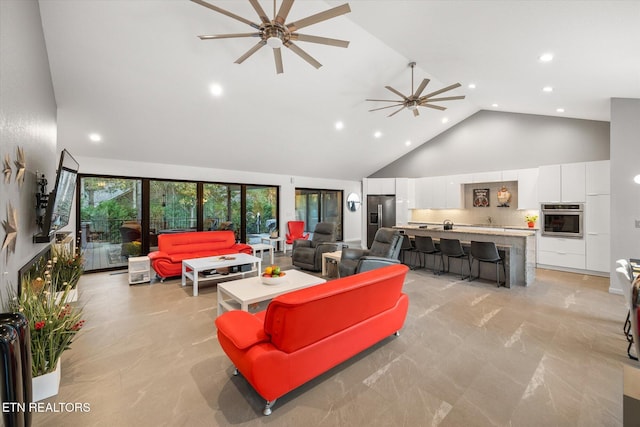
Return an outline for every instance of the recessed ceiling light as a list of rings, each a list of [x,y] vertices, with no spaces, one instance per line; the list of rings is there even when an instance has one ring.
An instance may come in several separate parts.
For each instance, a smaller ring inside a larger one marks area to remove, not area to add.
[[[93,142],[100,142],[102,139],[101,135],[100,135],[96,133],[92,133],[90,134],[89,135],[89,139]]]
[[[565,109],[563,108],[558,108],[557,107],[556,112],[560,113],[564,113],[565,111]]]
[[[477,86],[473,83],[470,83],[468,86],[469,89],[475,89],[476,87]]]
[[[344,128],[344,123],[341,121],[339,121],[335,123],[335,128],[338,130],[340,130]]]
[[[543,53],[539,58],[540,61],[543,62],[550,62],[552,59],[553,61],[553,54],[549,53]]]
[[[374,137],[376,138],[380,138],[382,135],[381,131],[377,131],[374,133]]]
[[[409,140],[408,139],[405,143],[406,146],[410,146],[411,145],[411,141]]]
[[[495,108],[496,108],[500,105],[496,103],[495,103],[494,102],[491,106]]]
[[[210,87],[210,91],[212,95],[218,97],[222,95],[223,91],[223,89],[221,85],[217,84],[211,84]]]
[[[448,123],[449,119],[447,117],[443,117],[445,118],[442,118],[442,123],[444,124]]]
[[[542,90],[545,92],[553,92],[553,87],[549,86],[545,86]]]

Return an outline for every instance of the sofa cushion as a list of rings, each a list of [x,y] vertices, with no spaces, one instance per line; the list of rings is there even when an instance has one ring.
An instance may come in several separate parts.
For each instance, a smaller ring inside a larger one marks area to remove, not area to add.
[[[229,312],[224,316],[219,316],[215,321],[218,332],[224,335],[239,349],[245,349],[261,342],[268,342],[268,337],[264,332],[262,319],[244,311],[234,310]]]
[[[395,306],[401,293],[407,269],[405,265],[395,265],[339,279],[279,296],[270,303],[266,311],[264,329],[270,337],[273,345],[286,353],[290,353],[336,333]]]
[[[200,232],[192,232],[169,234],[163,234],[158,236],[158,250],[169,255],[184,253],[196,253],[219,250],[231,247],[235,245],[235,235],[233,231],[204,231]]]

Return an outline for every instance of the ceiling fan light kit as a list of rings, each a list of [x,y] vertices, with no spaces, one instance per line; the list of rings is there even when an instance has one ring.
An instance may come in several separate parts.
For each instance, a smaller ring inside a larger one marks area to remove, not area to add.
[[[283,0],[278,11],[276,13],[276,0],[273,1],[274,19],[270,20],[265,13],[258,0],[248,0],[260,19],[260,25],[226,10],[202,0],[190,0],[193,2],[246,24],[257,30],[258,32],[214,35],[205,35],[197,36],[202,40],[254,37],[260,38],[260,41],[234,62],[240,64],[265,45],[273,49],[277,74],[284,73],[281,52],[282,45],[316,68],[321,68],[321,64],[292,41],[300,41],[346,48],[350,45],[348,41],[316,36],[297,33],[295,31],[308,26],[343,15],[351,11],[348,3],[327,10],[287,24],[286,19],[295,0]]]
[[[414,72],[415,62],[411,62],[407,65],[411,68],[411,95],[406,96],[399,91],[390,86],[385,86],[386,89],[402,98],[399,100],[373,99],[366,99],[366,101],[379,102],[391,102],[395,104],[369,110],[370,112],[397,107],[401,107],[387,116],[390,117],[405,109],[405,108],[413,112],[414,117],[420,116],[418,107],[426,107],[443,111],[447,108],[437,105],[431,103],[438,102],[464,99],[465,95],[457,96],[434,98],[440,94],[452,90],[461,86],[461,84],[457,83],[424,95],[422,93],[431,80],[424,78],[418,87],[414,92]]]

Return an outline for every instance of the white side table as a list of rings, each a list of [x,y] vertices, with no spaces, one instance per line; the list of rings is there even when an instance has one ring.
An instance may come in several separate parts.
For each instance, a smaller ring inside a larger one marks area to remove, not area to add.
[[[335,263],[338,264],[341,258],[342,251],[336,251],[334,252],[327,252],[322,254],[322,276],[327,276],[328,274],[327,267],[327,263],[330,261]]]
[[[272,238],[268,237],[265,237],[261,238],[261,243],[265,243],[273,246],[275,250],[278,250],[278,245],[280,244],[281,249],[284,254],[286,254],[286,249],[285,238],[283,237]]]
[[[141,256],[137,257],[132,257],[128,258],[128,276],[130,285],[134,284],[145,283],[150,282],[150,260],[148,256]]]
[[[255,255],[256,257],[256,252],[260,252],[261,256],[262,259],[263,257],[264,251],[268,251],[270,255],[270,263],[274,265],[274,248],[272,245],[263,243],[258,243],[260,244],[252,244],[250,245],[252,249],[254,257]]]

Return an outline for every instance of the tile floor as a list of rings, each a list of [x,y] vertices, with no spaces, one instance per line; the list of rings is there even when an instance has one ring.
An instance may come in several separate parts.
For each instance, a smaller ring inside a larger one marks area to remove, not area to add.
[[[634,363],[627,358],[622,326],[626,312],[623,297],[607,293],[609,279],[538,269],[536,282],[529,287],[499,288],[489,281],[461,282],[455,275],[436,277],[427,270],[409,271],[404,289],[410,298],[409,315],[399,337],[391,337],[278,400],[270,417],[262,416],[263,401],[240,376],[231,376],[233,367],[218,345],[215,337],[216,285],[201,288],[199,297],[191,297],[191,287],[181,288],[179,280],[129,286],[126,274],[101,273],[82,276],[79,302],[85,306],[86,326],[62,359],[62,380],[59,394],[45,402],[89,402],[90,412],[35,413],[34,426],[405,426],[622,426],[622,365]],[[279,264],[291,263],[289,257],[279,257]]]

